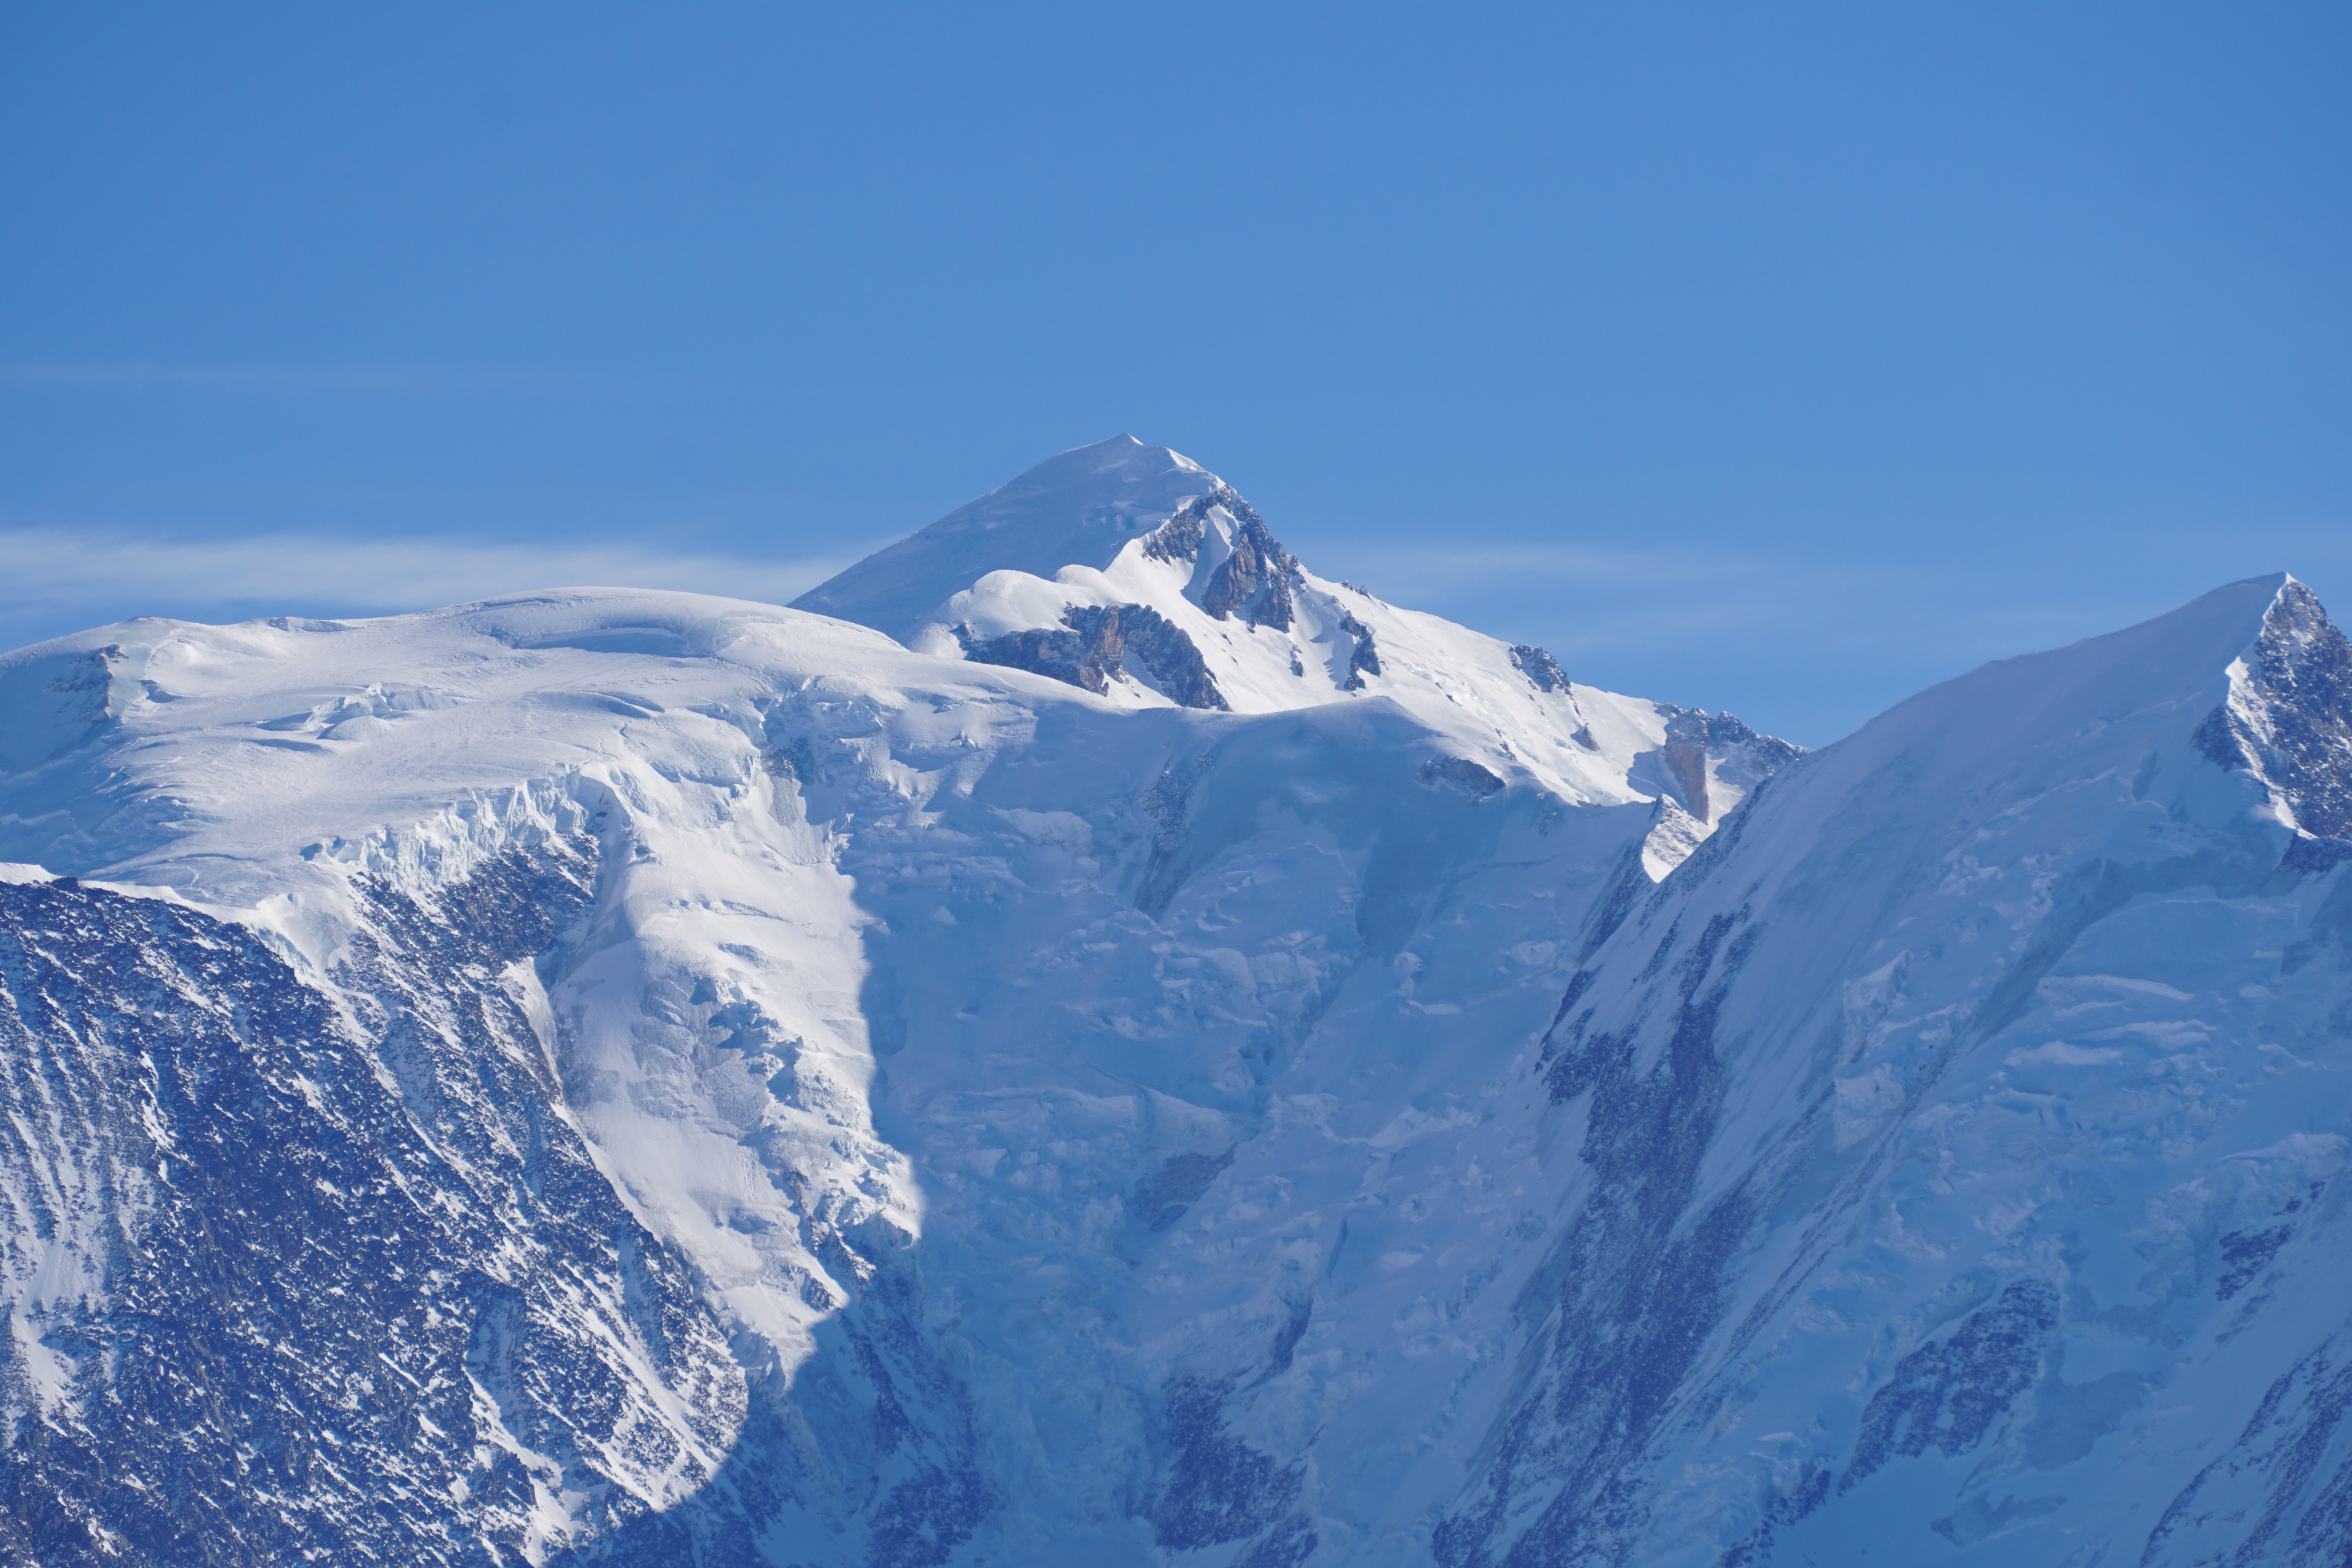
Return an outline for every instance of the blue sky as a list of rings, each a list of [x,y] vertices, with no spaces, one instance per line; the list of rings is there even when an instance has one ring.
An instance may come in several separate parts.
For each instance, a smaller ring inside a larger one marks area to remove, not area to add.
[[[783,597],[1056,451],[1125,430],[1184,451],[1234,482],[1317,570],[1556,652],[1580,680],[1739,714],[1811,745],[1976,662],[2122,625],[2228,580],[2286,567],[2352,614],[2352,11],[2340,4],[740,6],[131,6],[20,0],[0,28],[0,644],[146,612],[205,618],[384,611],[562,581],[628,581]]]

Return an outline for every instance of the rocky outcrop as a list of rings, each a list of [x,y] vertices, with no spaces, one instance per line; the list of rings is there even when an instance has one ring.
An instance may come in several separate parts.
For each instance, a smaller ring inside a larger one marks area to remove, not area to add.
[[[1486,768],[1472,759],[1460,757],[1446,757],[1425,763],[1416,770],[1416,777],[1423,785],[1433,788],[1450,786],[1482,799],[1498,792],[1505,788],[1505,781]]]
[[[1663,752],[1664,764],[1677,790],[1682,804],[1701,824],[1711,821],[1707,775],[1707,716],[1702,711],[1685,711],[1675,713],[1668,720]]]
[[[1662,760],[1684,807],[1703,824],[1713,820],[1708,790],[1709,758],[1731,760],[1736,764],[1742,780],[1751,786],[1802,755],[1802,749],[1779,737],[1760,734],[1727,712],[1711,715],[1704,710],[1669,708]]]
[[[985,639],[973,638],[968,627],[956,628],[968,660],[1030,671],[1102,695],[1120,673],[1123,654],[1118,609],[1075,605],[1066,612],[1062,627],[1026,629]]]
[[[2297,827],[2320,837],[2352,840],[2352,647],[2307,588],[2291,579],[2281,588],[2229,700],[2210,715],[2194,737],[2200,752],[2227,769],[2249,768],[2268,783],[2292,811]]]
[[[1175,512],[1146,542],[1143,551],[1147,558],[1170,562],[1190,562],[1195,560],[1205,538],[1207,517],[1211,510],[1221,507],[1240,522],[1263,522],[1258,514],[1232,486],[1221,484],[1206,495],[1197,497]]]
[[[1298,563],[1271,535],[1257,514],[1243,503],[1240,527],[1232,539],[1232,552],[1213,571],[1201,601],[1203,609],[1217,619],[1242,618],[1254,629],[1261,625],[1288,631],[1295,616],[1295,594],[1303,576]]]
[[[1076,605],[1065,610],[1063,627],[1029,629],[984,639],[974,638],[968,628],[957,629],[967,657],[975,662],[1024,669],[1103,695],[1125,673],[1130,655],[1154,688],[1182,706],[1229,712],[1229,706],[1192,638],[1150,606],[1129,604],[1114,606]]]
[[[1147,605],[1126,605],[1108,612],[1118,617],[1118,625],[1128,652],[1141,664],[1152,686],[1181,706],[1228,712],[1230,706],[1189,634]]]
[[[1211,573],[1201,597],[1202,607],[1217,619],[1243,618],[1250,626],[1290,630],[1296,616],[1296,594],[1304,579],[1300,564],[1272,536],[1260,515],[1232,486],[1222,484],[1181,507],[1146,540],[1143,552],[1148,559],[1174,563],[1195,563],[1207,538],[1208,517],[1213,510],[1222,509],[1237,524],[1230,553]],[[1172,679],[1190,684],[1174,671],[1177,664],[1197,662],[1197,652],[1181,632],[1169,625],[1167,632],[1183,644],[1170,655]],[[1160,688],[1187,706],[1224,708],[1222,696],[1213,702],[1190,700],[1164,685]],[[1207,680],[1204,665],[1199,678]]]
[[[1521,672],[1538,691],[1566,693],[1570,686],[1570,679],[1550,653],[1543,648],[1527,644],[1517,644],[1511,647],[1509,656],[1514,666]]]
[[[1344,690],[1363,690],[1365,685],[1364,675],[1382,674],[1372,631],[1350,613],[1343,613],[1340,622],[1341,630],[1354,639],[1354,644],[1341,685]]]

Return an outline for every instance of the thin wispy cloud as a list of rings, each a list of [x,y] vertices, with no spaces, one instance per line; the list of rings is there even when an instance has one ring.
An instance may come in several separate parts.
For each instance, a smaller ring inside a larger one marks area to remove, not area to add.
[[[1424,544],[1304,543],[1300,551],[1321,570],[1340,572],[1386,598],[1500,632],[1512,625],[1546,639],[1555,654],[1633,653],[1747,637],[1779,653],[1923,661],[1953,667],[2062,643],[2154,616],[2239,576],[2285,565],[2315,585],[2340,580],[2352,562],[2352,532],[2295,525],[2250,525],[2231,530],[2225,549],[2185,530],[2141,530],[2147,558],[2169,570],[2134,570],[2137,563],[2101,562],[2097,570],[2048,571],[2021,581],[2002,559],[1967,567],[1888,557],[1856,559],[1683,548],[1594,548],[1572,542],[1460,548]]]
[[[162,543],[130,534],[39,528],[0,529],[0,613],[14,619],[86,607],[104,619],[126,618],[165,604],[183,615],[214,606],[250,612],[258,605],[290,612],[390,612],[435,607],[533,589],[575,585],[676,589],[782,604],[847,565],[856,554],[762,560],[716,552],[675,552],[626,544],[505,544],[427,537],[372,539],[291,533]]]
[[[1661,644],[1704,633],[1787,630],[1792,608],[1860,603],[1899,596],[1907,585],[1905,572],[1870,564],[1825,563],[1685,549],[1604,549],[1561,544],[1457,548],[1421,545],[1347,547],[1330,553],[1302,546],[1310,561],[1332,560],[1350,579],[1393,601],[1474,622],[1505,616],[1516,621],[1538,620],[1549,627],[1555,653]]]
[[[463,367],[423,365],[245,365],[60,361],[0,363],[0,386],[29,390],[375,392],[436,393],[490,392],[560,392],[609,391],[639,383],[603,372],[544,368]]]

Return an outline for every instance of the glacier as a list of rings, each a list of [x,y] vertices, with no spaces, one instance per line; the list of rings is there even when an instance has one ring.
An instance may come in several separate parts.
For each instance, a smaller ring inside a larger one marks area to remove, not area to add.
[[[783,608],[673,592],[563,589],[377,621],[127,622],[0,656],[0,1561],[14,1563],[1343,1564],[2341,1563],[2352,1542],[2343,1078],[2352,1049],[2352,648],[2291,577],[2234,583],[2142,627],[1973,671],[1808,754],[1716,714],[1595,690],[1554,661],[1311,574],[1232,486],[1178,454],[1124,436],[1062,455]]]

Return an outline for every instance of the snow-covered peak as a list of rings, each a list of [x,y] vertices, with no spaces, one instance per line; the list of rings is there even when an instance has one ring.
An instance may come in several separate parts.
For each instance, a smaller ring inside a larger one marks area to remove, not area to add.
[[[1049,458],[993,491],[857,563],[797,600],[793,608],[869,624],[906,642],[947,601],[993,570],[1011,570],[1049,578],[1066,566],[1108,567],[1129,540],[1156,528],[1191,500],[1222,487],[1222,481],[1182,455],[1123,434]]]
[[[2352,738],[2352,654],[2307,588],[2282,572],[2228,584],[2147,622],[2049,651],[1990,663],[1910,698],[1811,758],[1803,771],[1816,795],[1832,779],[1879,814],[1958,824],[1987,820],[2065,779],[2112,774],[2128,783],[2133,799],[2192,817],[2237,810],[2214,793],[2230,772],[2252,774],[2267,816],[2318,832],[2343,831]],[[1889,792],[1878,785],[1899,773],[1906,788]]]
[[[1867,900],[1869,887],[1909,885],[1919,855],[1972,860],[1979,835],[1999,839],[2010,816],[2030,805],[2045,814],[2077,798],[2082,832],[2107,835],[2104,852],[2122,861],[2165,853],[2187,823],[2215,831],[2254,816],[2291,825],[2296,809],[2280,779],[2309,793],[2346,722],[2345,684],[2315,678],[2341,638],[2301,584],[2276,573],[2226,585],[2149,622],[2049,651],[1996,661],[1917,694],[1789,770],[1759,798],[1740,833],[1747,841],[1743,877],[1769,863],[1774,879],[1837,846],[1856,867],[1840,895]],[[1730,848],[1718,843],[1706,859],[1719,862]],[[1922,846],[1897,855],[1888,849],[1896,842]]]
[[[1796,748],[1731,719],[1577,685],[1545,649],[1506,643],[1317,575],[1291,553],[1236,488],[1175,452],[1123,436],[1063,454],[815,589],[794,606],[856,621],[888,632],[919,653],[1042,673],[1125,707],[1172,706],[1259,715],[1384,697],[1444,731],[1475,735],[1468,758],[1496,780],[1521,773],[1578,805],[1657,801],[1660,821],[1644,863],[1661,877]]]

